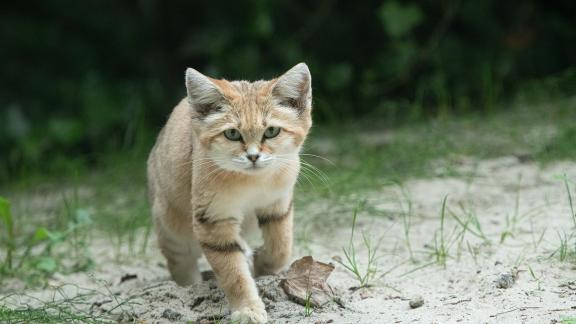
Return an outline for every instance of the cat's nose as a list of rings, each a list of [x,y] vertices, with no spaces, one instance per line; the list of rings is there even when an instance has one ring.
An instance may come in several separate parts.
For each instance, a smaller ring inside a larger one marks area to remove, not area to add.
[[[260,156],[260,154],[258,153],[254,154],[247,154],[247,158],[253,162],[254,164],[257,161]]]
[[[255,144],[249,144],[246,151],[246,157],[254,163],[256,163],[256,162],[260,156],[260,151],[259,147]]]

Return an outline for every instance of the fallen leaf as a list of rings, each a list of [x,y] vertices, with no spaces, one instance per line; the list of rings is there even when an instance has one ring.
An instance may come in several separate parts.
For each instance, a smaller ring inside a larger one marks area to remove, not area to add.
[[[280,284],[284,291],[291,299],[300,304],[305,305],[308,299],[312,306],[317,307],[321,306],[333,299],[333,291],[326,282],[334,267],[333,265],[316,261],[310,256],[306,256],[292,263],[286,275],[286,278],[281,280]]]

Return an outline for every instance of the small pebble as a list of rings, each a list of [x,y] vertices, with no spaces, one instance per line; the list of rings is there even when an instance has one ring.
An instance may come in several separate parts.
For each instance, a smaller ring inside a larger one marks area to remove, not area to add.
[[[171,309],[165,309],[162,314],[162,317],[172,321],[176,321],[180,319],[182,316],[183,315]]]
[[[499,288],[503,289],[507,289],[513,286],[515,282],[515,277],[510,273],[501,273],[497,279],[496,282],[496,287]]]
[[[422,296],[417,296],[409,301],[409,307],[413,309],[421,307],[424,303],[424,300]]]

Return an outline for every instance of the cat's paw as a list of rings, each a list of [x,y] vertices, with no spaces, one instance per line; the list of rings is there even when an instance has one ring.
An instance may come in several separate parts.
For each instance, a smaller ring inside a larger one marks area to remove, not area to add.
[[[289,261],[281,260],[265,260],[263,256],[256,255],[253,262],[254,264],[253,269],[254,269],[253,273],[255,277],[277,274],[284,266]]]
[[[257,304],[255,305],[245,306],[238,309],[233,312],[231,316],[232,323],[243,324],[262,324],[267,322],[267,314],[263,304],[259,305]]]
[[[261,266],[255,266],[253,271],[254,277],[266,276],[267,275],[272,275],[276,274],[277,271],[275,271],[269,267]]]

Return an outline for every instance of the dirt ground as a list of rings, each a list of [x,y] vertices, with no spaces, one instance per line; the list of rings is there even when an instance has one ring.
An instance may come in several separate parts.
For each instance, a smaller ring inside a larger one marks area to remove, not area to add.
[[[388,185],[363,197],[370,208],[359,215],[355,242],[361,268],[365,268],[367,258],[362,247],[361,232],[377,244],[376,274],[369,287],[357,289],[358,281],[335,260],[344,258],[342,248],[347,246],[350,235],[351,214],[335,218],[321,213],[330,202],[320,201],[309,206],[309,210],[297,209],[296,227],[314,217],[312,230],[307,231],[307,240],[297,239],[294,259],[310,254],[317,260],[335,264],[335,269],[328,281],[337,296],[337,302],[331,302],[306,316],[304,307],[289,300],[278,284],[283,275],[259,278],[257,283],[266,304],[270,323],[554,323],[576,315],[576,264],[570,255],[564,262],[559,261],[560,236],[575,232],[567,196],[562,178],[576,179],[576,164],[556,163],[543,168],[514,156],[480,162],[464,159],[455,166],[436,163],[435,178],[406,181],[402,186]],[[145,259],[127,259],[119,265],[113,261],[106,240],[102,239],[101,244],[94,244],[92,254],[97,264],[93,272],[68,275],[55,275],[49,285],[60,288],[41,291],[26,291],[26,295],[13,295],[3,300],[6,305],[35,305],[45,300],[66,298],[85,293],[85,301],[76,305],[80,310],[101,313],[121,314],[120,321],[149,323],[186,322],[228,322],[229,313],[223,294],[212,278],[194,287],[178,287],[170,280],[162,258],[155,246]],[[446,248],[446,263],[436,262],[432,250],[443,241]],[[471,222],[466,223],[471,230],[467,231],[456,221],[454,214],[461,220],[477,217],[481,230]],[[442,202],[446,196],[444,234],[440,231]],[[413,309],[409,303],[420,296],[424,305]],[[574,241],[569,241],[568,250],[575,251]],[[404,219],[411,219],[408,232]],[[17,289],[19,282],[9,283]],[[411,261],[408,241],[413,253]]]

